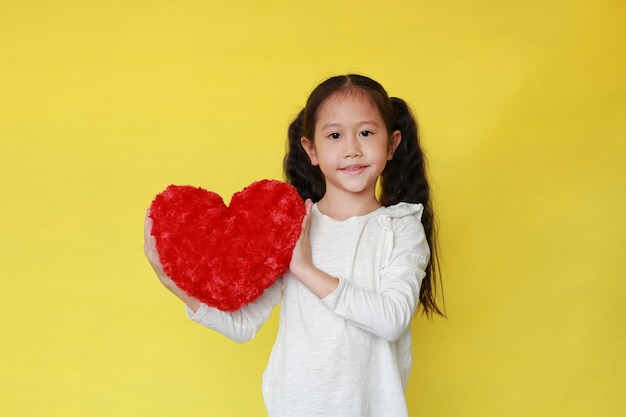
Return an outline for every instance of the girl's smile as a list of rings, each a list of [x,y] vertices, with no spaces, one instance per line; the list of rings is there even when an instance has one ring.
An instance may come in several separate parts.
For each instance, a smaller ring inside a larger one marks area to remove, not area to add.
[[[339,169],[343,172],[350,175],[356,175],[361,173],[364,172],[367,167],[366,165],[350,165]]]

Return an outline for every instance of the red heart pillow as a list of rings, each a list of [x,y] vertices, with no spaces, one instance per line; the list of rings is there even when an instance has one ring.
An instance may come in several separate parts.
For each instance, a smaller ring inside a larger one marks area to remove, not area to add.
[[[272,180],[263,180],[254,183],[232,196],[230,206],[226,206],[219,195],[198,187],[169,185],[166,190],[156,196],[150,207],[150,216],[153,221],[152,233],[156,239],[156,245],[164,271],[181,289],[205,303],[224,311],[234,311],[256,299],[288,269],[293,249],[301,231],[301,223],[305,213],[304,202],[294,187],[283,182]]]

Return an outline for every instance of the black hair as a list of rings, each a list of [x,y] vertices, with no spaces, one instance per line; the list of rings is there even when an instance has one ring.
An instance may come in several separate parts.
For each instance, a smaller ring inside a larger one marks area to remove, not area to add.
[[[437,281],[441,284],[436,221],[433,210],[431,193],[427,173],[427,159],[420,145],[417,121],[409,107],[404,100],[394,97],[390,98],[382,85],[370,78],[361,75],[351,74],[329,78],[316,87],[309,97],[304,108],[289,126],[287,152],[284,159],[284,172],[286,180],[296,188],[303,199],[309,198],[316,203],[325,195],[325,180],[320,168],[311,164],[308,156],[301,144],[301,137],[306,137],[313,143],[315,126],[320,108],[332,95],[344,93],[362,93],[371,100],[383,119],[389,135],[396,130],[401,131],[401,141],[381,175],[381,191],[379,200],[382,205],[389,206],[400,202],[420,203],[425,207],[421,220],[431,252],[431,257],[420,290],[419,309],[430,318],[434,314],[446,316],[437,303]]]

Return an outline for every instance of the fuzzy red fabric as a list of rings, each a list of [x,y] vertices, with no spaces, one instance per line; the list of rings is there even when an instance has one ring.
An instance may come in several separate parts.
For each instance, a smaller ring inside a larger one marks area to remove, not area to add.
[[[198,187],[169,185],[166,190],[156,196],[150,207],[150,216],[153,221],[152,233],[156,238],[156,245],[164,271],[181,289],[205,303],[224,311],[234,311],[256,299],[288,269],[293,249],[301,231],[301,223],[305,213],[304,202],[294,187],[283,182],[272,180],[264,180],[253,183],[233,196],[229,207],[219,195]]]

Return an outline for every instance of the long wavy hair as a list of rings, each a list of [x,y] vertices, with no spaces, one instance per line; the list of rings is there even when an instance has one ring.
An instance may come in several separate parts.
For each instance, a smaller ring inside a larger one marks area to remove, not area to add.
[[[404,100],[394,97],[390,98],[384,88],[378,82],[361,75],[351,74],[332,77],[326,80],[316,87],[310,95],[305,106],[289,126],[287,150],[283,164],[286,181],[294,186],[305,200],[309,198],[316,203],[325,195],[325,180],[319,166],[313,166],[300,141],[303,136],[314,142],[314,130],[320,108],[331,96],[338,94],[361,93],[370,99],[380,113],[390,137],[393,131],[399,130],[402,137],[392,159],[388,162],[380,177],[380,191],[379,200],[382,205],[389,206],[400,202],[421,203],[425,208],[421,219],[432,255],[420,289],[419,308],[428,318],[435,314],[445,316],[444,310],[437,305],[437,295],[438,287],[442,289],[436,221],[432,206],[431,190],[428,182],[426,157],[420,145],[417,122],[411,110]]]

